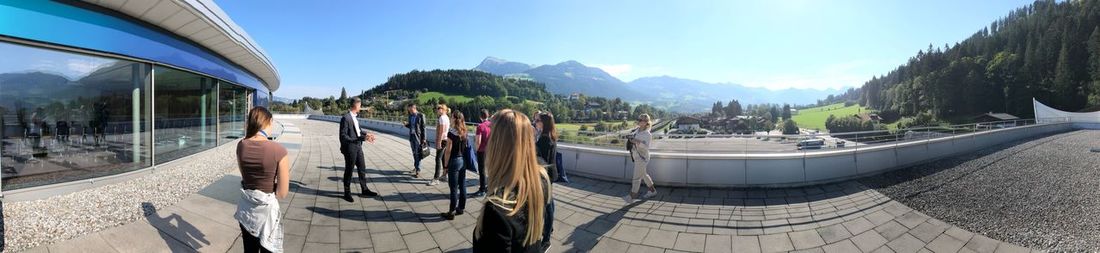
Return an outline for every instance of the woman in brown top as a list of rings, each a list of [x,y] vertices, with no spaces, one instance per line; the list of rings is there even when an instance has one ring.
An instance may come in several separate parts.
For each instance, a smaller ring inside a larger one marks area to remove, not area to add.
[[[262,252],[281,251],[282,233],[279,218],[278,199],[285,198],[289,190],[289,163],[287,157],[287,150],[278,143],[268,140],[265,129],[269,129],[272,121],[272,114],[265,107],[255,107],[249,111],[247,124],[246,137],[238,143],[236,152],[242,180],[242,198],[238,204],[238,209],[235,215],[240,224],[245,252]]]

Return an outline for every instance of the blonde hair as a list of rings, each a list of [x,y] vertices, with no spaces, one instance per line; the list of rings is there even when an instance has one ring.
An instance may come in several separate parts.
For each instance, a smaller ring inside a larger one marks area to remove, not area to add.
[[[652,124],[651,121],[651,117],[647,114],[642,114],[638,116],[638,121],[644,121],[645,123],[645,130],[649,130]]]
[[[443,110],[443,114],[448,114],[450,113],[450,109],[448,108],[446,104],[437,104],[435,108],[438,110],[441,109]]]
[[[507,216],[511,217],[526,209],[527,227],[523,245],[529,246],[541,241],[543,235],[545,208],[551,190],[548,176],[542,167],[538,163],[535,149],[534,130],[528,117],[522,113],[508,109],[504,109],[493,116],[491,121],[493,132],[488,139],[485,166],[491,203],[502,206],[508,211]],[[482,234],[481,227],[477,226],[475,233],[479,238]],[[479,220],[479,225],[485,214],[484,209]]]

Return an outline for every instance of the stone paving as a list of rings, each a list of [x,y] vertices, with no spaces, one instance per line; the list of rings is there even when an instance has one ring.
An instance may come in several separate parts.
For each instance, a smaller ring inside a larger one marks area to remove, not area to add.
[[[658,188],[658,197],[625,205],[620,197],[628,191],[629,185],[575,177],[573,183],[554,185],[557,206],[551,252],[958,252],[1027,252],[1031,250],[972,233],[925,215],[855,182],[786,189],[740,189]],[[484,202],[478,198],[468,199],[467,213],[448,222],[438,215],[447,209],[447,187],[443,184],[428,187],[426,179],[411,178],[412,161],[406,138],[380,134],[377,143],[365,145],[370,187],[382,195],[375,198],[359,198],[353,203],[341,201],[343,164],[335,134],[338,124],[312,120],[282,120],[298,128],[288,128],[288,140],[298,138],[294,130],[301,129],[299,143],[283,141],[294,154],[291,195],[283,200],[285,240],[284,248],[288,252],[469,252],[476,219]],[[111,244],[114,251],[217,251],[240,252],[239,230],[231,219],[240,176],[228,175],[204,191],[204,195],[158,212],[156,220],[166,220],[159,228],[153,221],[153,243],[132,239],[134,245],[153,245],[145,248]],[[90,238],[116,236],[125,229],[118,228],[50,246],[49,252],[63,252],[81,248],[64,248]],[[422,176],[431,174],[434,166],[431,158],[422,161]],[[471,193],[476,189],[476,174],[467,176]],[[148,227],[131,225],[133,231],[150,231]],[[176,219],[175,226],[171,221],[175,212],[188,212]],[[193,224],[191,230],[180,224]]]

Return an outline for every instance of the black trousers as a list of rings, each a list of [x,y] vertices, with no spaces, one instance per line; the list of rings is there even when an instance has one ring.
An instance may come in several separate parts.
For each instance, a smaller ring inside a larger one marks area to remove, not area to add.
[[[366,184],[365,167],[365,160],[362,148],[354,145],[348,153],[344,153],[345,163],[345,169],[343,177],[344,193],[350,193],[351,191],[350,186],[353,169],[357,171],[359,179],[359,184],[363,193],[370,191]]]
[[[442,178],[443,177],[445,172],[446,172],[443,167],[444,157],[444,150],[442,149],[436,149],[435,164],[435,171],[434,175],[433,180],[437,180]]]
[[[264,253],[268,253],[272,252],[262,247],[261,243],[259,238],[252,235],[241,225],[239,223],[242,233],[242,237],[241,239],[243,244],[244,252],[249,253],[254,253],[259,252]]]
[[[479,184],[479,192],[487,192],[487,185],[485,174],[485,168],[484,164],[485,160],[485,152],[476,152],[476,156],[478,168]]]

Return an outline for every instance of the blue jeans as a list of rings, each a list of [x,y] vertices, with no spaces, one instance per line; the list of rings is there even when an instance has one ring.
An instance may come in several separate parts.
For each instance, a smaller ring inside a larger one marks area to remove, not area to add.
[[[554,215],[556,207],[554,203],[552,194],[547,194],[552,197],[546,201],[548,202],[545,212],[544,221],[544,225],[543,238],[542,243],[547,246],[551,245],[550,244],[550,240],[553,230]]]
[[[447,171],[448,175],[448,185],[450,189],[450,195],[449,212],[465,210],[467,190],[465,184],[466,173],[464,169],[465,166],[463,157],[452,157],[448,163],[448,167]]]
[[[416,173],[420,172],[420,160],[424,157],[421,157],[421,148],[420,141],[416,139],[418,138],[412,137],[409,138],[409,139],[414,161],[414,166]]]

